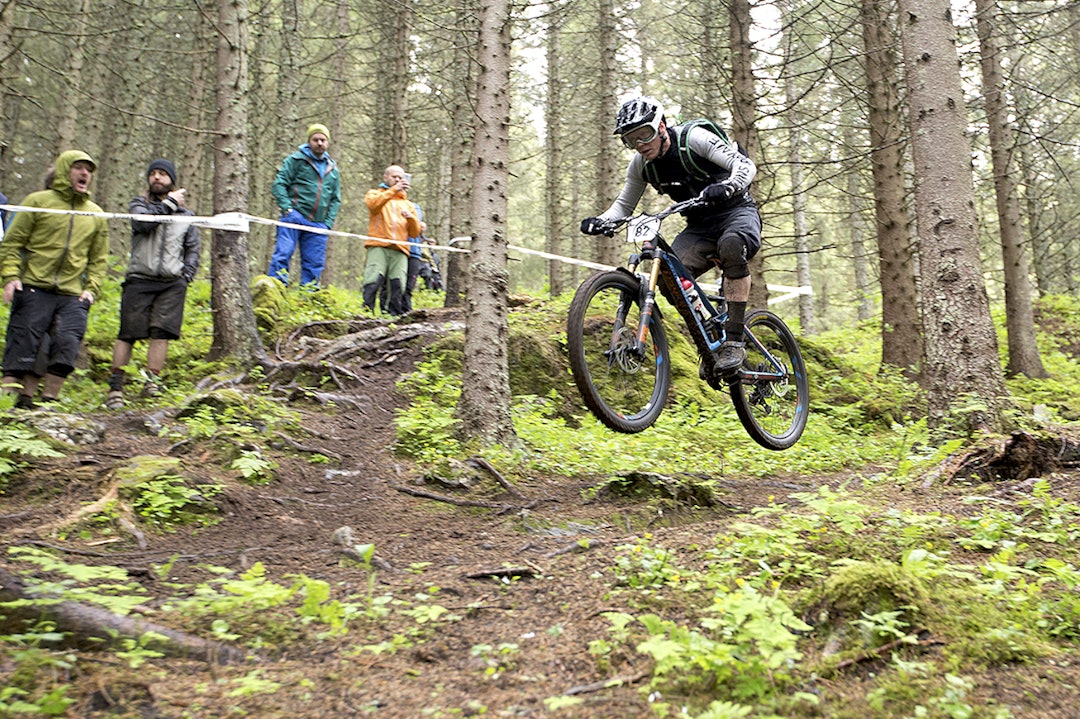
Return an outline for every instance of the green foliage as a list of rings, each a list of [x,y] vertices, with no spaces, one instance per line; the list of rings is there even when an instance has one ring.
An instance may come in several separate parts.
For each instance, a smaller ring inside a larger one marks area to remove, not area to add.
[[[462,451],[453,433],[458,423],[453,413],[460,391],[460,372],[455,372],[448,367],[446,358],[435,357],[417,365],[413,372],[398,383],[398,388],[409,400],[407,404],[395,412],[395,427],[397,431],[396,451],[424,462],[432,463],[444,457],[456,456]]]
[[[150,644],[168,640],[162,635],[152,631],[141,634],[137,639],[125,638],[120,641],[121,649],[115,652],[117,657],[125,660],[132,669],[136,669],[143,665],[148,660],[165,656],[162,652],[148,648]]]
[[[519,652],[519,645],[515,643],[501,643],[495,647],[489,644],[480,644],[472,646],[470,650],[470,656],[477,658],[484,664],[484,676],[489,679],[496,680],[504,673],[515,668],[514,658]]]
[[[69,684],[57,682],[68,676],[76,662],[75,654],[65,651],[50,649],[49,645],[60,642],[64,635],[56,631],[53,622],[41,622],[23,633],[0,635],[0,648],[6,656],[6,686],[0,689],[0,717],[31,715],[62,716],[67,713],[67,708],[76,701],[66,696]]]
[[[314,622],[327,626],[330,633],[342,633],[349,616],[355,613],[352,609],[329,599],[329,587],[326,583],[300,575],[293,584],[287,586],[268,579],[263,565],[257,562],[248,570],[238,575],[227,569],[209,568],[220,576],[196,586],[189,597],[176,599],[166,608],[195,618],[204,617],[215,634],[230,632],[245,637],[252,645],[277,644],[295,636],[301,625]],[[290,613],[288,609],[298,596],[305,598]],[[300,626],[293,621],[298,615],[304,620]],[[225,624],[213,624],[217,619],[225,619]]]
[[[0,494],[3,494],[11,475],[27,465],[23,458],[56,458],[64,456],[62,452],[57,451],[46,441],[33,432],[18,424],[5,424],[0,427]]]
[[[13,605],[32,605],[52,603],[63,600],[68,600],[98,604],[115,613],[126,615],[135,607],[146,602],[145,589],[135,581],[129,581],[128,573],[123,569],[109,565],[97,566],[65,562],[46,552],[34,547],[8,547],[8,553],[12,561],[25,562],[34,565],[35,570],[22,572],[26,582],[41,599],[31,600],[14,600]]]
[[[675,583],[679,581],[679,570],[670,563],[670,551],[654,548],[648,543],[652,536],[647,534],[631,545],[620,545],[617,549],[621,553],[616,557],[614,570],[619,584],[637,589],[661,586],[668,583]]]
[[[750,586],[733,592],[717,592],[698,628],[688,628],[650,613],[637,617],[648,633],[648,638],[637,645],[637,650],[652,657],[655,662],[653,685],[670,684],[684,691],[692,687],[712,691],[717,685],[737,698],[760,700],[788,677],[786,669],[802,655],[796,648],[797,637],[792,631],[805,631],[811,628],[797,618],[788,606],[776,598],[762,595]]]
[[[135,513],[144,519],[167,531],[173,531],[177,526],[191,525],[204,526],[215,521],[213,515],[218,508],[209,500],[224,488],[217,484],[205,484],[190,486],[184,477],[175,475],[162,475],[152,479],[123,487],[122,494],[128,498]]]
[[[274,461],[264,458],[258,449],[250,450],[240,450],[240,455],[233,460],[229,467],[239,471],[246,482],[253,484],[266,484],[273,480],[273,472],[279,465]]]
[[[253,669],[244,676],[231,680],[235,687],[227,692],[228,697],[244,697],[265,694],[274,694],[282,687],[280,683],[262,678],[265,673],[264,669]]]
[[[866,699],[881,717],[1011,716],[1006,710],[976,698],[957,670],[1035,662],[1054,653],[1055,642],[1076,641],[1080,569],[1051,552],[1073,556],[1073,545],[1062,532],[1072,524],[1078,506],[1055,495],[1047,483],[1036,482],[1011,514],[991,503],[986,512],[970,517],[877,508],[864,487],[857,496],[846,486],[796,494],[797,505],[770,504],[753,510],[754,522],[733,522],[717,535],[712,546],[668,548],[648,534],[620,547],[610,561],[613,589],[642,611],[603,614],[610,624],[609,636],[592,640],[588,647],[600,670],[609,673],[627,647],[650,656],[655,663],[649,688],[657,696],[678,697],[684,716],[736,715],[748,706],[753,716],[813,716],[804,704],[827,700],[796,688],[818,673],[828,673],[840,658],[863,657],[889,642],[892,661]],[[939,660],[917,661],[928,656],[916,645],[923,635],[950,637]],[[987,516],[997,519],[999,528],[986,547],[970,544],[971,533]],[[985,561],[968,565],[969,548],[978,550]],[[652,707],[661,716],[671,709],[669,702],[656,701]],[[821,659],[825,643],[840,653]],[[651,604],[663,611],[647,612]]]

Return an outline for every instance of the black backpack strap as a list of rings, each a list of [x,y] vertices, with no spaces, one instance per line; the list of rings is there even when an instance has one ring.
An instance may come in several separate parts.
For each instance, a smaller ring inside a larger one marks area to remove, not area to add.
[[[706,119],[698,119],[686,123],[681,126],[678,135],[678,148],[679,156],[685,170],[691,174],[698,181],[710,180],[716,173],[717,168],[709,161],[693,152],[689,147],[689,136],[692,130],[697,127],[702,127],[711,133],[716,135],[726,144],[730,145],[731,141],[723,130],[710,120]]]

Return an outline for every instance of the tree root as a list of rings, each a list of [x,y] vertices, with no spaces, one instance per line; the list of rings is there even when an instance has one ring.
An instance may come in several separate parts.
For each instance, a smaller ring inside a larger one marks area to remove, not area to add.
[[[983,481],[1022,481],[1045,476],[1061,470],[1080,466],[1080,439],[1062,434],[1041,433],[1037,434],[1018,431],[1003,441],[974,450],[960,457],[953,467],[944,471],[946,481],[976,477]]]
[[[311,454],[321,454],[329,458],[341,461],[341,456],[329,450],[304,445],[282,432],[278,431],[273,434],[286,445],[295,451]]]
[[[923,646],[944,645],[945,641],[928,638],[929,630],[925,629],[918,629],[907,636],[896,639],[872,650],[864,653],[857,657],[846,659],[837,664],[833,669],[840,670],[861,662],[873,660],[881,658],[885,653],[901,646]],[[912,641],[912,636],[918,637]]]
[[[605,544],[604,540],[590,540],[584,543],[578,541],[572,542],[556,550],[550,552],[544,555],[544,559],[550,559],[567,554],[576,552],[581,553],[595,549]]]
[[[511,567],[486,570],[482,570],[465,574],[464,577],[469,579],[500,578],[532,578],[542,573],[536,569],[529,567]]]
[[[459,499],[397,484],[389,484],[390,488],[409,495],[443,502],[457,506],[466,507],[478,507],[482,508],[503,510],[505,511],[513,509],[510,505],[493,503],[474,500]]]
[[[496,468],[487,461],[481,458],[473,457],[466,461],[468,465],[485,470],[505,489],[519,499],[525,499],[524,495],[498,472]]]

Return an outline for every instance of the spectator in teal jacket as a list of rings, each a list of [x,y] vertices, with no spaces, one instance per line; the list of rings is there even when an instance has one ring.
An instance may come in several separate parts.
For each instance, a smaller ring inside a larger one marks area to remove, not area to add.
[[[329,130],[322,124],[312,124],[307,131],[307,143],[300,145],[297,151],[286,157],[272,186],[272,193],[281,211],[281,222],[326,230],[332,228],[341,202],[339,169],[328,153],[330,138]],[[294,251],[299,247],[301,284],[318,287],[325,264],[328,234],[281,226],[277,230],[276,244],[266,274],[288,285],[289,280],[289,265]]]

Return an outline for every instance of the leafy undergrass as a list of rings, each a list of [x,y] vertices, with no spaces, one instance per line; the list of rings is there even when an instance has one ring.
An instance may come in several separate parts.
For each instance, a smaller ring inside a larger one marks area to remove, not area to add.
[[[674,340],[677,394],[654,428],[634,437],[612,433],[583,411],[566,370],[547,372],[562,355],[565,300],[515,309],[510,322],[517,359],[512,379],[519,449],[469,447],[455,437],[454,407],[460,390],[460,341],[441,341],[401,387],[411,403],[397,415],[398,451],[426,464],[479,451],[498,463],[569,476],[641,470],[758,476],[846,471],[858,481],[861,468],[876,466],[857,490],[823,488],[798,495],[788,504],[768,503],[710,536],[687,542],[678,528],[642,535],[605,552],[602,575],[617,611],[587,646],[598,669],[613,674],[630,663],[652,667],[643,684],[656,715],[719,719],[723,717],[817,717],[876,719],[916,717],[1010,718],[1011,710],[986,698],[994,669],[1072,657],[1080,632],[1080,505],[1043,480],[1004,497],[972,486],[962,503],[938,486],[915,491],[918,509],[905,508],[893,486],[940,462],[960,445],[928,446],[919,390],[897,373],[879,371],[876,326],[847,327],[803,342],[813,381],[811,421],[800,443],[785,452],[764,451],[747,438],[726,397],[696,380],[696,359],[685,340]],[[436,587],[407,599],[377,590],[368,552],[357,585],[348,589],[301,575],[276,582],[257,565],[242,574],[207,566],[210,578],[195,585],[163,584],[163,610],[187,629],[250,647],[275,647],[366,633],[395,614],[413,623],[411,630],[357,649],[377,656],[423,643],[440,624],[459,618],[440,604]],[[1074,355],[1080,335],[1075,302],[1057,299],[1041,312],[1054,332],[1039,333],[1051,380],[1010,380],[1020,422],[1067,421],[1080,387]],[[65,675],[76,657],[49,647],[55,633],[45,626],[0,638],[22,680],[0,695],[0,715],[13,707],[64,711]],[[121,569],[68,564],[37,550],[19,550],[7,559],[44,592],[128,611],[147,597]],[[202,362],[211,337],[208,284],[193,285],[184,337],[170,351],[169,379],[178,394],[219,368]],[[69,385],[71,408],[91,408],[99,399],[115,328],[105,303],[92,314],[91,365]],[[292,324],[358,315],[356,295],[288,291],[285,310]],[[228,439],[219,420],[196,414],[188,424],[191,434]],[[115,653],[132,667],[154,659],[151,648],[139,644]],[[234,690],[273,693],[281,685],[254,677]],[[572,717],[575,697],[552,697],[547,707]],[[496,673],[514,676],[512,661],[500,661]]]
[[[1080,506],[1055,495],[1047,481],[1038,481],[1029,496],[1010,508],[984,497],[971,497],[972,515],[884,508],[873,492],[823,489],[794,496],[798,504],[769,504],[717,534],[709,544],[686,546],[676,533],[666,541],[648,535],[619,548],[611,567],[615,594],[637,611],[608,613],[609,634],[589,645],[602,669],[622,654],[648,655],[655,662],[648,690],[663,698],[654,707],[659,716],[850,717],[1012,717],[1012,711],[976,691],[988,669],[1037,662],[1075,652],[1080,632],[1076,538],[1080,535]],[[858,672],[861,665],[873,669],[860,694],[838,694],[834,689],[847,672]]]
[[[697,379],[695,352],[682,335],[670,330],[674,372],[672,398],[655,426],[638,435],[622,435],[609,431],[585,411],[570,380],[564,353],[548,384],[511,377],[514,425],[524,449],[464,448],[455,437],[454,409],[459,393],[460,344],[441,342],[400,386],[410,401],[397,415],[398,452],[426,463],[473,450],[492,458],[559,475],[624,472],[638,470],[757,476],[791,473],[818,473],[875,465],[909,469],[935,458],[925,423],[925,399],[919,387],[896,369],[880,366],[879,325],[869,321],[856,327],[844,327],[800,340],[811,380],[811,418],[797,445],[780,453],[763,449],[749,439],[735,415],[728,394],[713,391]],[[1080,366],[1067,349],[1080,346],[1080,330],[1071,319],[1074,300],[1051,298],[1040,305],[1040,313],[1060,335],[1040,332],[1044,363],[1054,376],[1048,379],[1013,378],[1008,382],[1014,397],[1013,425],[1034,430],[1053,422],[1080,421]],[[564,322],[566,297],[514,311],[510,323],[512,346],[516,335],[526,333],[561,349],[565,347]]]

